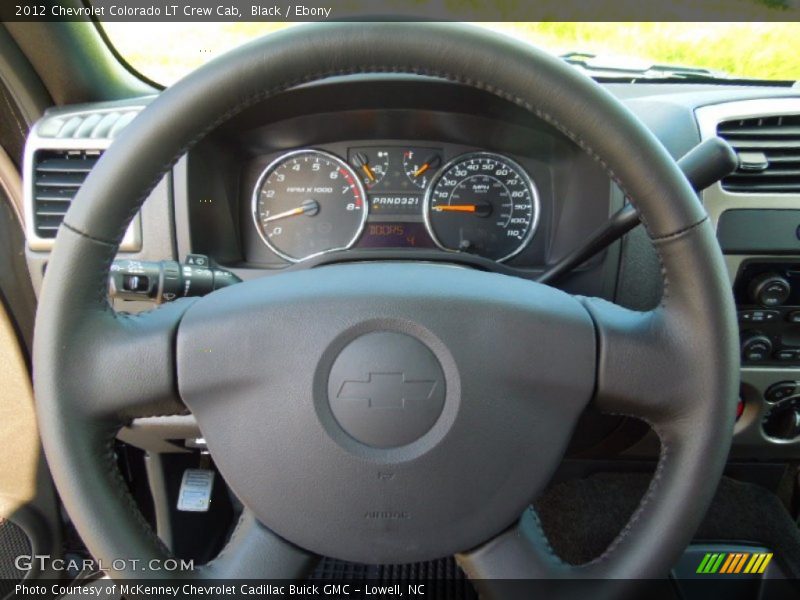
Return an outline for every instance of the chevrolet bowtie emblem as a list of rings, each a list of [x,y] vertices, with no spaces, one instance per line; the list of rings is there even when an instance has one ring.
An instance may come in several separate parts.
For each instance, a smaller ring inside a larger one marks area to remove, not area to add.
[[[337,399],[358,401],[365,402],[368,407],[387,409],[405,409],[407,402],[430,400],[438,382],[434,380],[415,380],[407,378],[405,373],[400,372],[388,373],[380,373],[370,372],[365,380],[347,380],[343,382],[337,395]]]

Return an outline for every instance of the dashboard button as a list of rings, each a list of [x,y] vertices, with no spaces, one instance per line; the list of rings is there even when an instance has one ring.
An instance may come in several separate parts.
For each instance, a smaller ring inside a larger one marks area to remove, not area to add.
[[[738,312],[738,318],[740,322],[751,323],[756,323],[773,322],[778,320],[780,316],[780,312],[773,310],[744,310]],[[800,322],[800,311],[796,311],[798,314],[798,322]]]
[[[787,321],[794,323],[800,323],[800,310],[795,310],[788,313],[787,317]]]
[[[786,362],[798,359],[798,350],[785,349],[775,352],[775,358],[780,361]]]
[[[770,386],[764,393],[764,398],[769,402],[777,402],[794,395],[795,391],[797,388],[797,383],[793,381],[781,381]]]

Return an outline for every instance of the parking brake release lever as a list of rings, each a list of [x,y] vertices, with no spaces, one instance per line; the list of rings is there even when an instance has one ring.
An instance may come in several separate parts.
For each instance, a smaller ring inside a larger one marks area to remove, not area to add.
[[[700,192],[732,172],[737,168],[739,162],[737,154],[726,141],[718,137],[712,137],[700,143],[677,161],[678,166],[687,178],[695,191]],[[543,283],[551,283],[603,250],[630,231],[640,223],[638,212],[632,204],[627,204],[613,215],[607,222],[593,233],[581,247],[573,251],[538,277],[537,281]]]
[[[189,254],[184,263],[173,261],[147,261],[123,259],[114,261],[111,267],[109,277],[109,295],[116,299],[147,301],[159,303],[169,302],[182,297],[200,296],[241,281],[236,275],[213,264],[206,255]]]

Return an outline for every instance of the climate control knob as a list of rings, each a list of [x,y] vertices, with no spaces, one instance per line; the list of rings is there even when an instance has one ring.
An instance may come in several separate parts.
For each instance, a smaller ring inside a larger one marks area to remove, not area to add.
[[[742,341],[741,348],[742,356],[743,360],[750,362],[759,362],[768,359],[772,351],[773,346],[770,338],[761,333],[751,332],[745,336]]]
[[[800,437],[800,396],[793,396],[771,407],[764,416],[762,422],[762,426],[766,435],[772,438],[784,440],[790,440]]]
[[[785,278],[775,273],[766,273],[755,278],[750,285],[750,295],[753,302],[765,307],[773,307],[782,305],[789,297],[791,293],[791,285]]]

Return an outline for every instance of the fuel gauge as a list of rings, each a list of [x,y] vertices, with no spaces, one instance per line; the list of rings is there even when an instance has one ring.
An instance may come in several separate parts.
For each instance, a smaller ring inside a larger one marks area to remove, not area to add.
[[[381,150],[364,148],[357,151],[351,155],[350,160],[351,164],[357,171],[366,188],[369,189],[378,184],[387,175],[389,168],[389,153],[385,150]]]

